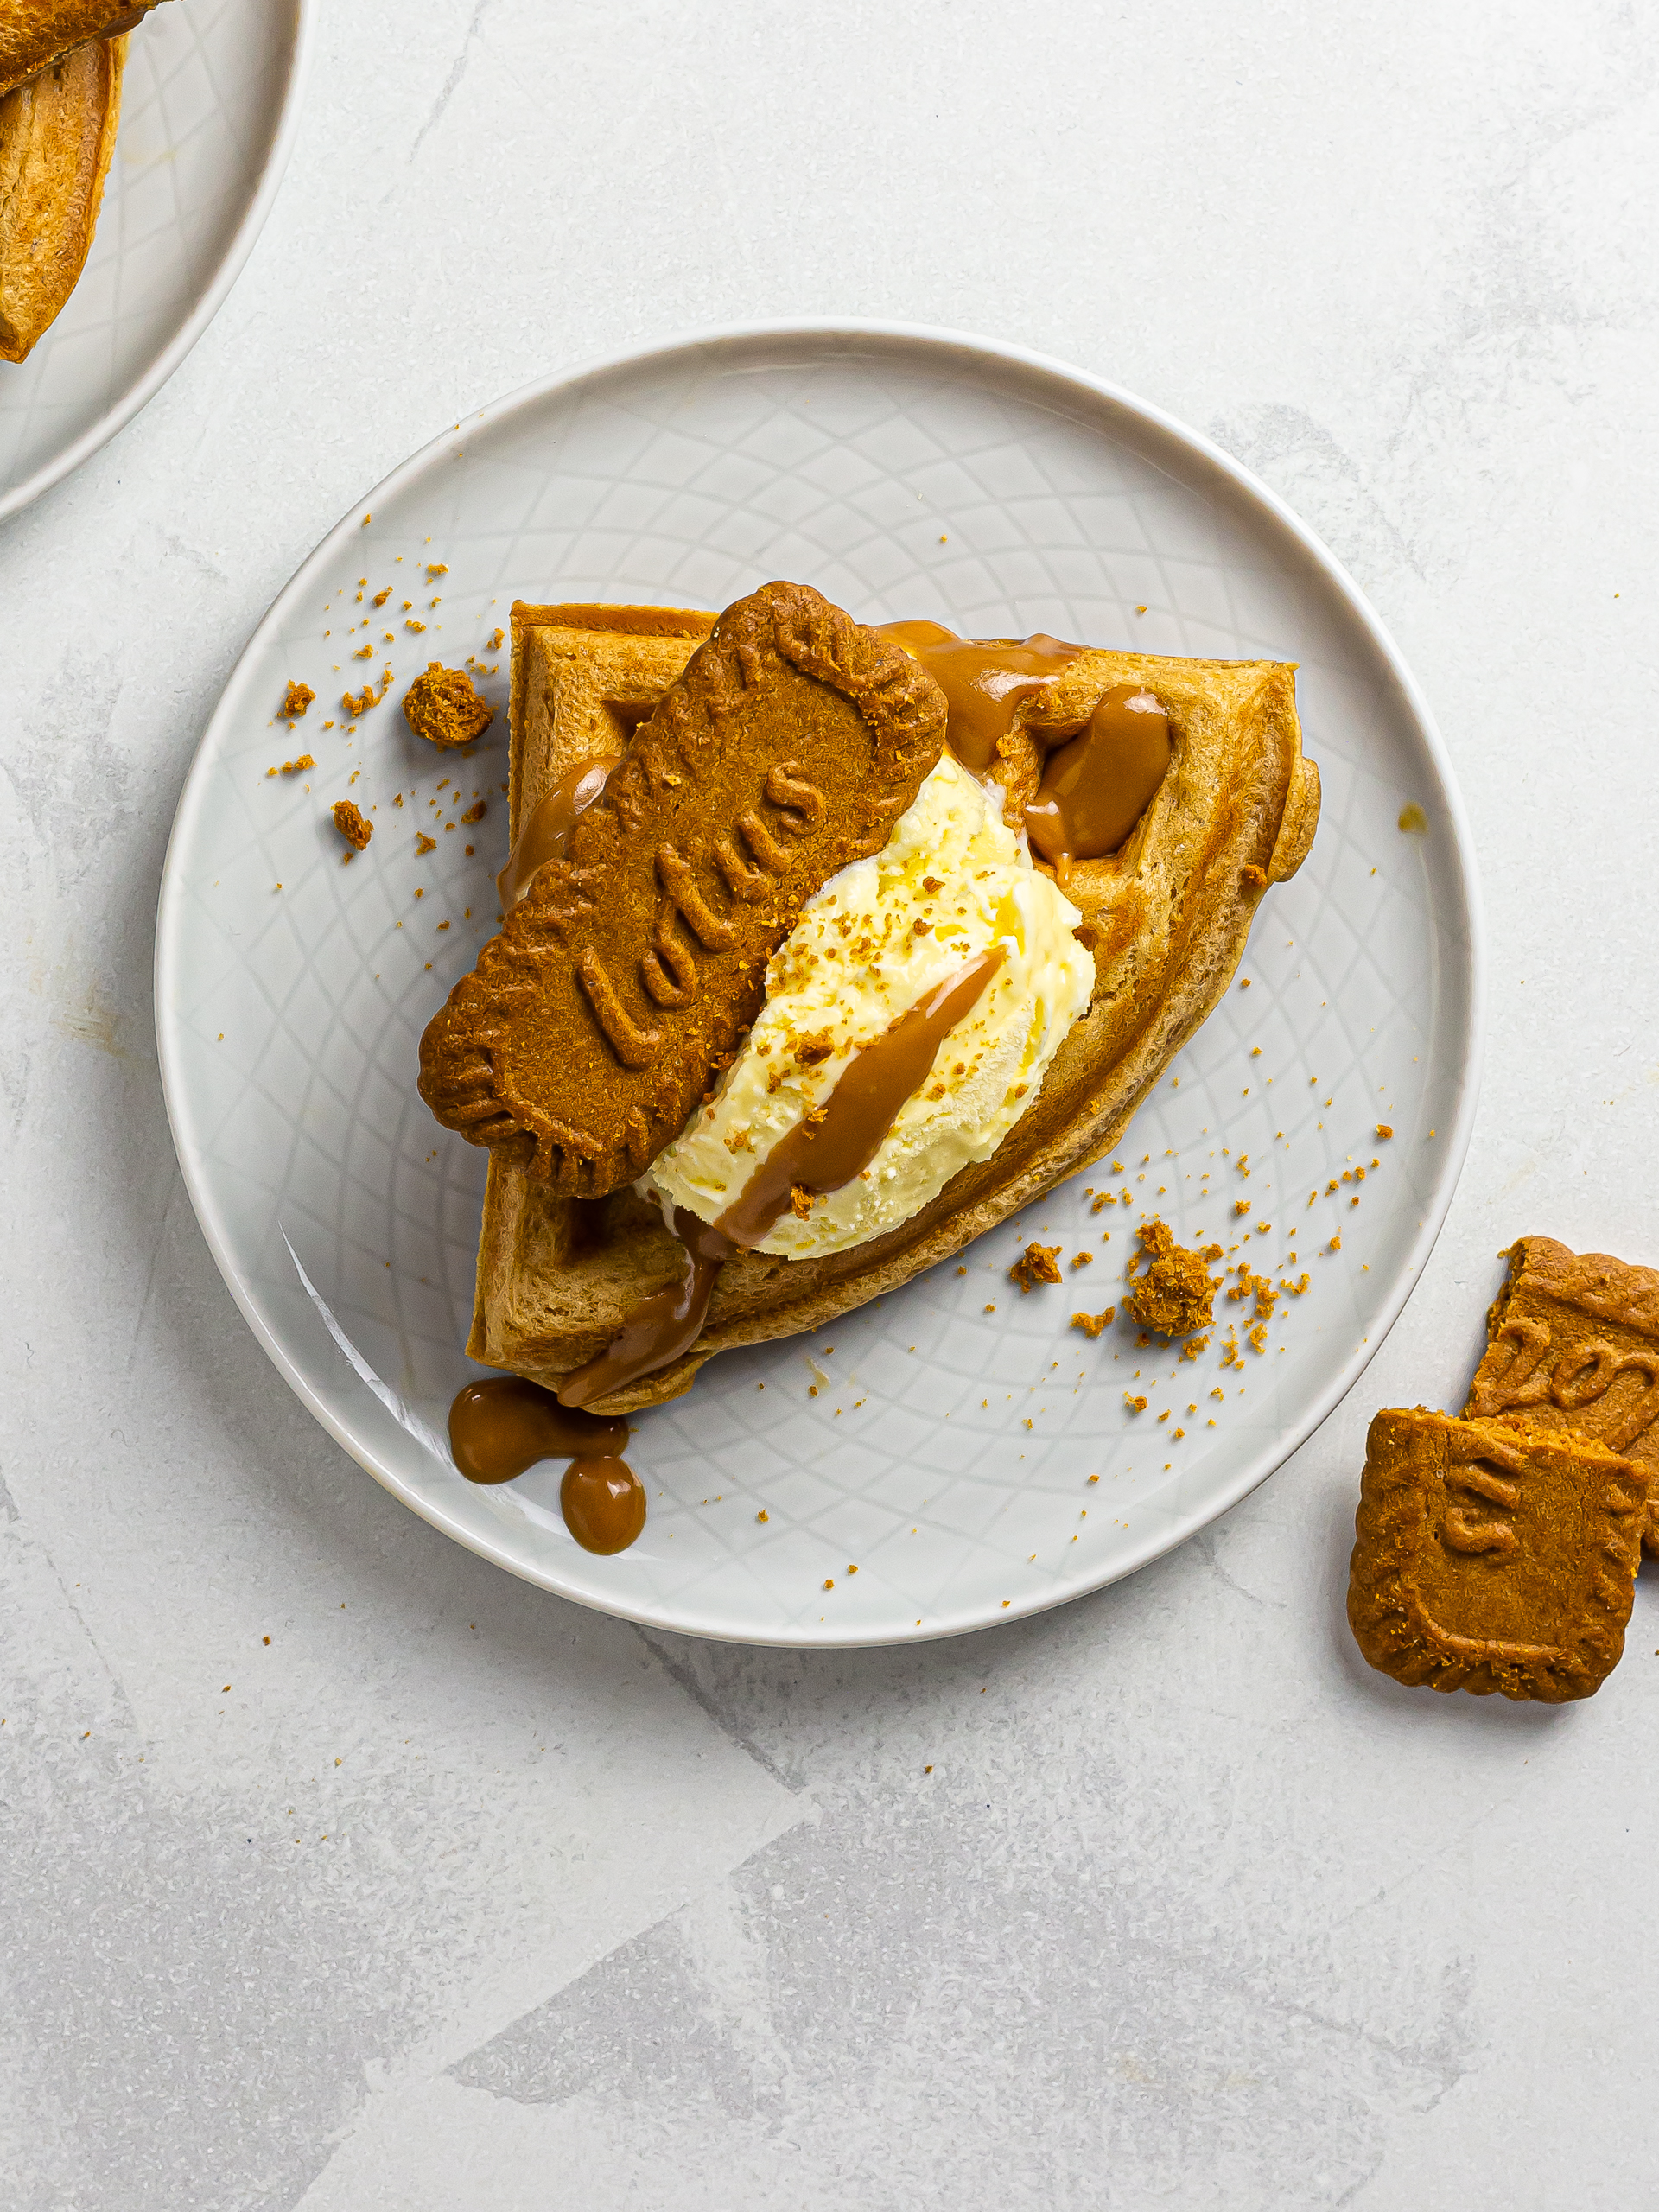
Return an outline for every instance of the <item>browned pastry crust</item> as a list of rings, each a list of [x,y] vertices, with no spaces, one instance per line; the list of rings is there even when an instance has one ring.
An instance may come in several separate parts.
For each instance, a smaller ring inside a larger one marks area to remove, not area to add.
[[[1510,1274],[1488,1313],[1488,1345],[1472,1381],[1465,1416],[1523,1417],[1537,1427],[1576,1431],[1659,1474],[1659,1272],[1599,1253],[1579,1255],[1548,1236],[1522,1236],[1509,1251]],[[1649,1516],[1643,1540],[1649,1554],[1659,1555],[1659,1511]]]
[[[910,657],[804,586],[773,582],[728,608],[626,747],[600,799],[576,820],[566,858],[548,861],[422,1039],[420,1091],[438,1120],[573,1197],[599,1198],[634,1179],[676,1135],[760,1005],[766,963],[811,895],[839,868],[880,849],[940,755],[946,715],[942,693]]]
[[[1096,965],[1094,1000],[1053,1062],[1039,1098],[989,1162],[964,1170],[926,1209],[891,1234],[841,1255],[801,1262],[741,1251],[721,1269],[703,1334],[684,1357],[605,1402],[604,1411],[632,1411],[677,1395],[713,1352],[815,1328],[939,1262],[1114,1147],[1158,1076],[1214,1004],[1235,970],[1264,887],[1294,873],[1311,842],[1319,805],[1317,771],[1301,757],[1292,670],[1278,664],[1205,662],[1090,651],[1065,672],[1066,704],[1053,718],[1077,722],[1114,683],[1148,683],[1169,706],[1175,753],[1163,787],[1119,854],[1071,869],[1065,889],[1084,915]],[[488,1175],[470,1351],[474,1357],[556,1387],[560,1377],[601,1351],[638,1300],[675,1282],[681,1259],[656,1210],[627,1189],[594,1205],[566,1198],[495,1154]],[[513,608],[511,784],[514,836],[545,791],[585,760],[620,752],[630,715],[662,695],[714,618],[684,611],[522,606]],[[997,771],[1005,782],[1034,781],[1039,748],[1018,726]]]
[[[1559,1703],[1593,1694],[1623,1654],[1650,1480],[1644,1467],[1578,1435],[1518,1415],[1505,1421],[1469,1421],[1421,1408],[1379,1412],[1370,1428],[1348,1600],[1349,1623],[1369,1663],[1407,1684]]]
[[[118,124],[126,40],[118,38],[91,43],[0,100],[0,359],[21,363],[55,319],[79,281],[92,242]]]
[[[158,0],[0,0],[0,97],[55,66],[90,41],[111,38],[135,29]]]

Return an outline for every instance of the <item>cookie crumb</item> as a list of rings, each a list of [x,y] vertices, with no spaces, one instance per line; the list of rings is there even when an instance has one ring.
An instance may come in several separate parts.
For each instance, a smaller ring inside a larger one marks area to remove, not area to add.
[[[385,667],[381,683],[378,691],[372,683],[366,684],[361,692],[354,695],[348,690],[342,695],[342,704],[349,716],[357,719],[364,715],[385,696],[391,681],[392,671],[389,664]]]
[[[1215,1281],[1209,1276],[1202,1254],[1177,1246],[1173,1233],[1160,1219],[1154,1217],[1138,1225],[1137,1236],[1148,1264],[1146,1274],[1136,1278],[1132,1272],[1136,1262],[1131,1261],[1130,1291],[1125,1302],[1136,1322],[1166,1337],[1186,1337],[1211,1325]]]
[[[291,682],[288,684],[280,713],[285,717],[295,718],[302,717],[316,696],[314,689],[301,682]]]
[[[1040,1284],[1054,1284],[1061,1281],[1063,1276],[1057,1262],[1060,1246],[1045,1247],[1034,1242],[1027,1245],[1023,1255],[1007,1270],[1009,1278],[1020,1286],[1023,1294]]]
[[[367,847],[372,834],[372,827],[353,802],[343,799],[335,802],[331,809],[335,827],[355,851],[361,851]]]
[[[1098,1314],[1092,1315],[1081,1312],[1074,1313],[1071,1318],[1070,1325],[1081,1330],[1091,1338],[1097,1338],[1105,1328],[1115,1319],[1116,1306],[1109,1306]]]
[[[404,716],[413,732],[444,750],[466,745],[481,735],[493,720],[493,709],[478,694],[464,670],[448,669],[435,660],[411,684],[403,701]]]

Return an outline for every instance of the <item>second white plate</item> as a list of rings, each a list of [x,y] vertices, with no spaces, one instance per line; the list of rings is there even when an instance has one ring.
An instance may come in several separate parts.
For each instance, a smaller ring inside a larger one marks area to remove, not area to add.
[[[175,370],[217,312],[252,246],[276,194],[296,122],[313,0],[168,0],[132,33],[124,81],[120,130],[88,263],[64,310],[22,365],[0,364],[0,518],[21,508],[69,473],[131,419]]]
[[[682,1631],[771,1643],[861,1643],[950,1634],[1027,1614],[1125,1574],[1226,1510],[1306,1437],[1360,1373],[1408,1294],[1449,1204],[1473,1109],[1479,1027],[1478,925],[1467,836],[1441,749],[1407,670],[1350,581],[1274,497],[1199,438],[1098,380],[1004,346],[899,327],[839,323],[729,331],[632,353],[551,378],[474,416],[406,464],[325,539],[260,624],[207,731],[181,803],[161,893],[156,988],[162,1065],[181,1163],[207,1240],[251,1327],[302,1400],[365,1468],[435,1525],[514,1572],[591,1605]],[[685,1398],[639,1421],[630,1452],[651,1500],[645,1536],[616,1559],[582,1554],[559,1519],[556,1464],[493,1491],[464,1483],[442,1444],[447,1405],[462,1380],[484,1160],[431,1122],[413,1088],[419,1033],[493,925],[505,821],[505,712],[473,760],[440,759],[408,734],[397,702],[425,660],[480,655],[504,704],[505,652],[488,645],[514,596],[720,607],[774,575],[808,581],[864,619],[933,616],[969,634],[1057,633],[1168,653],[1295,660],[1306,747],[1324,774],[1324,815],[1310,860],[1263,903],[1241,977],[1141,1114],[1121,1153],[963,1256],[820,1334],[713,1362]],[[1253,1300],[1220,1301],[1224,1325],[1196,1362],[1116,1327],[1090,1342],[1068,1318],[1119,1300],[1135,1222],[1150,1212],[1285,1290],[1252,1344]],[[1022,1296],[1005,1271],[1028,1237],[1063,1246],[1065,1285]],[[369,852],[346,867],[327,807],[349,792],[376,824]],[[391,688],[349,730],[340,697],[391,665]],[[321,695],[292,733],[273,718],[290,678]],[[315,770],[270,774],[304,747]]]

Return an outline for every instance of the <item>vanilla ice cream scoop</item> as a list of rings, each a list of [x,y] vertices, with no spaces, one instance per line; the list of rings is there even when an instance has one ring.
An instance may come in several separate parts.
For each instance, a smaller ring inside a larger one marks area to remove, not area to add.
[[[1048,1066],[1073,1022],[1087,1009],[1095,978],[1092,957],[1072,934],[1082,918],[1049,878],[1039,873],[988,793],[948,754],[940,759],[880,852],[839,871],[809,902],[769,965],[763,1008],[713,1098],[655,1161],[640,1185],[713,1223],[732,1206],[771,1150],[823,1105],[855,1055],[982,954],[1001,954],[982,993],[944,1039],[926,1077],[904,1104],[863,1173],[778,1220],[756,1249],[797,1259],[838,1252],[896,1228],[929,1203],[963,1166],[988,1159],[1036,1096]]]

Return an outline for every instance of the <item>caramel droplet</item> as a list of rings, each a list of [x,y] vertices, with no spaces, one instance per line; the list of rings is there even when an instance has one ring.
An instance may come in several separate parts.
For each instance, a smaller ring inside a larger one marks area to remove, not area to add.
[[[631,1546],[643,1530],[646,1517],[646,1497],[642,1486],[626,1461],[610,1455],[575,1458],[566,1471],[561,1488],[561,1506],[566,1525],[577,1544],[590,1553],[608,1556]]]

